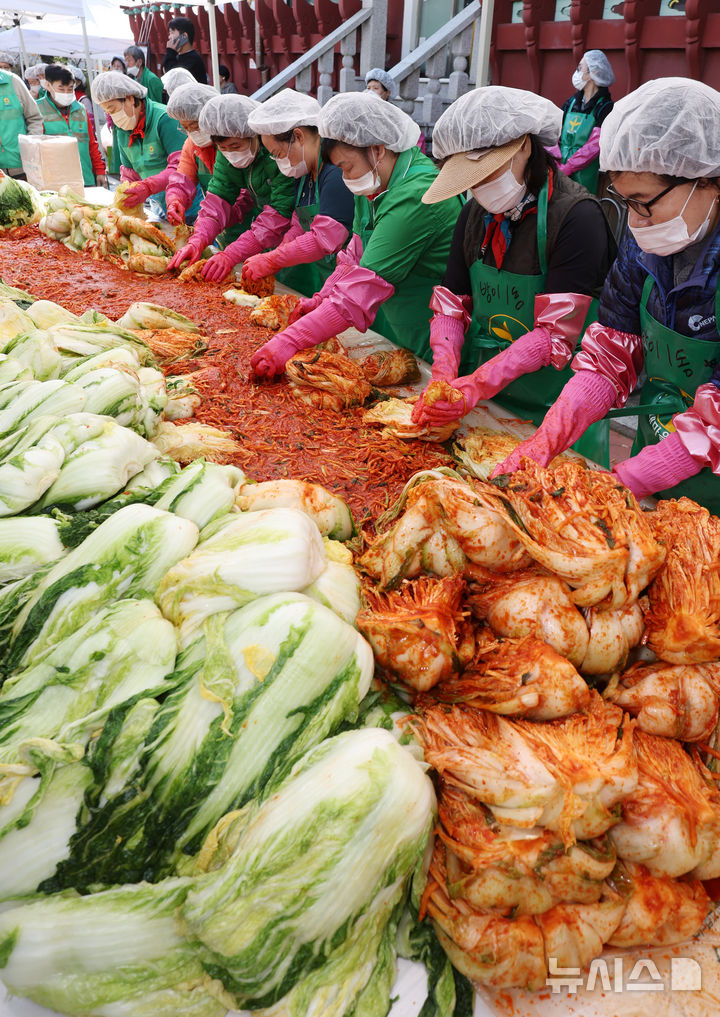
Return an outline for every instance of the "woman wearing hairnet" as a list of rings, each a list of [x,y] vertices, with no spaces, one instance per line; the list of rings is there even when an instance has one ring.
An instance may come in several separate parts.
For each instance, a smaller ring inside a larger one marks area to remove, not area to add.
[[[112,71],[100,73],[92,82],[91,89],[93,98],[114,121],[114,144],[119,156],[121,177],[122,181],[138,181],[154,175],[170,165],[177,165],[179,154],[185,139],[176,122],[167,115],[165,107],[146,98],[147,89],[127,75]],[[154,196],[161,211],[165,213],[164,191]]]
[[[175,67],[164,73],[160,79],[165,93],[170,97],[176,89],[188,84],[197,84],[197,81],[190,71],[182,67]]]
[[[386,101],[397,98],[398,94],[397,84],[389,73],[382,68],[376,67],[368,71],[365,76],[366,88],[366,92],[371,92]],[[426,143],[424,134],[420,131],[419,137],[417,143],[422,152],[426,153]]]
[[[370,327],[422,357],[429,358],[429,302],[432,290],[446,263],[454,225],[462,205],[456,196],[427,209],[419,199],[438,173],[432,162],[416,146],[418,124],[396,107],[360,92],[336,95],[322,108],[319,129],[329,159],[341,169],[345,184],[355,196],[353,236],[348,247],[337,255],[337,268],[314,298],[301,301],[292,323],[253,355],[250,363],[257,374],[267,377],[282,373],[286,362],[298,351],[315,345],[352,326],[364,331]]]
[[[335,255],[349,239],[354,213],[354,198],[342,180],[341,171],[321,155],[321,140],[317,127],[322,109],[317,100],[291,89],[284,89],[255,109],[248,118],[248,125],[261,136],[262,142],[282,174],[294,179],[295,203],[291,224],[280,245],[273,250],[251,256],[244,263],[243,274],[252,281],[285,270],[279,278],[282,282],[309,296],[318,291],[335,268]]]
[[[699,82],[677,77],[651,81],[618,102],[601,128],[600,167],[609,171],[616,194],[629,205],[628,228],[602,293],[598,321],[589,327],[572,365],[575,372],[534,437],[520,446],[499,469],[500,473],[514,470],[523,454],[545,465],[613,406],[623,407],[644,366],[648,378],[642,389],[639,423],[633,457],[615,466],[614,474],[639,497],[657,493],[664,497],[688,496],[720,513],[720,345],[720,276],[720,93]]]
[[[438,119],[433,138],[435,155],[446,160],[436,181],[421,200],[431,203],[470,189],[473,196],[458,220],[442,285],[435,288],[431,304],[434,314],[429,337],[433,352],[433,380],[448,380],[464,399],[453,402],[441,400],[429,406],[421,399],[412,411],[416,422],[442,423],[461,417],[480,400],[494,397],[511,412],[539,422],[571,373],[566,369],[592,304],[609,270],[613,247],[599,202],[583,188],[560,173],[543,145],[557,133],[562,113],[550,101],[535,94],[501,86],[490,86],[474,90],[454,102]],[[606,444],[594,446],[587,454],[607,458]]]
[[[563,105],[563,123],[559,143],[548,150],[559,160],[561,170],[593,193],[597,192],[599,169],[598,159],[600,127],[614,106],[608,88],[615,81],[615,75],[607,58],[601,50],[589,50],[585,54],[572,76],[572,83],[576,91]]]
[[[248,126],[248,116],[259,104],[250,98],[237,94],[217,95],[204,106],[200,114],[199,128],[218,148],[212,176],[190,240],[169,262],[169,269],[179,268],[185,260],[192,264],[199,260],[205,248],[240,215],[239,237],[207,261],[202,270],[203,277],[211,281],[222,281],[235,265],[267,248],[276,246],[288,229],[294,206],[294,180],[282,174],[254,131]]]
[[[197,188],[206,188],[211,178],[215,160],[216,149],[210,137],[199,131],[198,120],[204,105],[219,93],[211,86],[199,84],[193,79],[192,84],[186,84],[174,89],[166,108],[167,114],[178,122],[187,136],[176,167],[167,166],[163,171],[131,185],[125,193],[125,204],[132,206],[134,202],[140,205],[152,195],[164,191],[168,222],[177,225],[194,221],[202,194]]]

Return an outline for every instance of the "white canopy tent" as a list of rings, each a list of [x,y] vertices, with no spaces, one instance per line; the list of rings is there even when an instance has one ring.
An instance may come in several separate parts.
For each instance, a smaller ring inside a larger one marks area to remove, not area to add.
[[[17,26],[0,34],[0,49],[12,51],[20,51],[24,48],[26,53],[73,58],[83,57],[87,59],[88,53],[95,60],[110,60],[114,56],[122,55],[124,49],[133,44],[132,33],[128,25],[127,35],[122,38],[98,35],[89,30],[87,36],[87,48],[84,34],[79,25],[75,31],[58,31],[58,26],[45,27],[41,21],[31,25],[24,24],[20,30]]]

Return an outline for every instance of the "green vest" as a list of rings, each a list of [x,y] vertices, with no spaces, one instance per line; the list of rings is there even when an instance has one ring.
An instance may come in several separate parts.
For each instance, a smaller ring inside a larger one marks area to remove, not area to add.
[[[142,73],[139,77],[139,83],[148,89],[148,97],[151,101],[162,104],[163,85],[159,77],[146,67],[144,67]]]
[[[642,389],[640,406],[616,413],[638,414],[638,429],[631,455],[636,455],[646,446],[658,443],[676,430],[672,420],[675,413],[683,412],[692,405],[697,388],[711,380],[714,366],[720,356],[720,336],[716,341],[700,340],[677,332],[653,318],[647,310],[647,303],[655,281],[649,274],[644,285],[640,308],[644,361],[647,378]],[[715,514],[720,513],[720,478],[708,468],[704,468],[696,475],[667,490],[656,493],[655,497],[667,499],[685,496],[698,502]],[[716,293],[716,321],[720,321],[720,281]]]
[[[64,135],[73,136],[77,138],[84,185],[89,186],[95,186],[95,176],[90,155],[89,142],[89,134],[87,114],[82,104],[75,100],[68,108],[68,119],[66,119],[48,95],[37,101],[38,108],[42,114],[44,123],[44,130],[46,135]]]
[[[0,169],[7,169],[20,170],[22,165],[18,142],[18,135],[27,133],[27,127],[21,102],[16,93],[11,75],[0,70]]]
[[[167,115],[165,106],[145,99],[145,133],[143,139],[138,139],[130,145],[131,132],[114,126],[114,137],[119,156],[120,164],[135,170],[143,180],[166,169],[169,155],[182,147],[185,137],[178,124]],[[175,146],[167,148],[160,133],[160,125],[163,120],[167,121],[164,126],[165,136]],[[165,191],[153,196],[165,208]]]

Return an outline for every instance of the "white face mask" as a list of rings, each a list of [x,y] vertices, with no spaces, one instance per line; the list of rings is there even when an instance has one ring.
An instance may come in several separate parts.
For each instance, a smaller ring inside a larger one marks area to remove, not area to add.
[[[39,83],[42,89],[47,89],[47,80],[43,78],[41,78],[40,80],[39,78]]]
[[[127,67],[127,74],[134,77],[138,76],[140,72],[140,67],[136,65],[137,66]]]
[[[679,214],[665,222],[650,226],[636,228],[630,227],[632,233],[638,245],[643,251],[661,256],[666,256],[676,253],[701,240],[707,234],[711,215],[715,202],[715,197],[711,203],[704,221],[700,225],[691,236],[688,232],[687,225],[683,217],[683,213],[697,186],[696,182]]]
[[[33,98],[38,98],[40,90],[40,84],[30,86],[29,90]]]
[[[256,155],[251,148],[241,151],[223,151],[223,154],[230,164],[237,168],[247,168],[254,160]]]
[[[498,178],[487,183],[478,185],[470,189],[472,194],[479,204],[489,212],[495,214],[507,211],[517,206],[525,195],[527,190],[524,182],[518,182],[512,172],[512,159],[510,167]]]
[[[210,135],[197,131],[188,131],[188,136],[198,148],[202,148],[210,146],[212,143],[212,139]]]
[[[75,99],[74,94],[55,92],[52,96],[53,100],[57,106],[69,107]]]
[[[303,153],[303,157],[299,163],[295,165],[292,164],[288,156],[281,158],[275,160],[279,170],[284,175],[291,178],[299,178],[305,176],[308,172],[308,167],[304,157],[304,143],[302,149]],[[292,143],[292,141],[288,147],[288,154]]]
[[[586,82],[583,73],[578,67],[572,75],[571,81],[574,88],[578,91],[582,90]]]
[[[137,114],[132,116],[128,115],[123,109],[111,114],[112,120],[118,128],[128,131],[130,131],[134,129],[137,123]]]
[[[356,195],[371,195],[377,193],[382,187],[380,175],[377,171],[377,160],[372,169],[361,176],[353,179],[346,177],[343,173],[343,181],[350,192]]]

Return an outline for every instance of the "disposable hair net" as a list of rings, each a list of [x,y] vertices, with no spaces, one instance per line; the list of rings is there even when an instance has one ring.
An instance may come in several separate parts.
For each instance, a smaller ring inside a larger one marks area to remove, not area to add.
[[[167,113],[176,120],[189,121],[198,121],[203,108],[212,99],[218,96],[217,90],[211,86],[193,82],[193,84],[186,84],[174,89],[168,101],[167,108]]]
[[[600,168],[607,171],[648,172],[694,179],[720,175],[720,92],[698,81],[679,77],[650,80],[617,102],[602,125],[600,139]]]
[[[67,65],[67,69],[72,73],[76,81],[77,81],[84,85],[86,81],[85,74],[80,68],[73,65]]]
[[[317,126],[321,115],[321,107],[317,100],[292,89],[286,88],[262,103],[249,114],[248,121],[249,127],[258,134],[282,134],[299,126]]]
[[[38,64],[30,66],[26,68],[25,76],[27,80],[38,80],[43,77],[44,77],[46,69],[48,65],[45,63],[38,63]]]
[[[382,145],[397,153],[408,150],[417,144],[421,129],[410,117],[397,107],[381,99],[372,92],[340,93],[333,97],[322,107],[319,128],[322,137],[339,141],[349,145],[364,148],[375,145]]]
[[[91,85],[92,98],[99,103],[107,102],[118,99],[122,100],[129,96],[145,99],[148,90],[132,78],[119,72],[113,71],[100,73],[94,80]]]
[[[248,123],[249,114],[260,104],[246,96],[238,94],[217,95],[204,106],[199,119],[200,130],[204,133],[216,136],[246,138],[252,137],[255,133]]]
[[[433,158],[442,159],[458,153],[485,150],[503,145],[527,134],[536,135],[543,145],[552,145],[557,142],[562,126],[562,111],[549,100],[534,93],[505,86],[487,86],[472,90],[453,102],[437,121],[432,136]]]
[[[595,84],[601,87],[613,84],[615,80],[615,75],[608,59],[602,50],[589,50],[583,55],[590,75]]]
[[[380,83],[384,89],[390,93],[390,98],[395,98],[398,93],[396,82],[387,71],[380,67],[376,67],[368,71],[365,76],[365,82],[367,86],[370,81],[376,81]]]
[[[168,70],[161,77],[161,81],[166,92],[170,97],[175,89],[187,84],[198,84],[195,78],[186,68],[179,67]]]
[[[17,58],[11,53],[7,51],[0,51],[0,62],[7,63],[11,65],[15,65]]]

